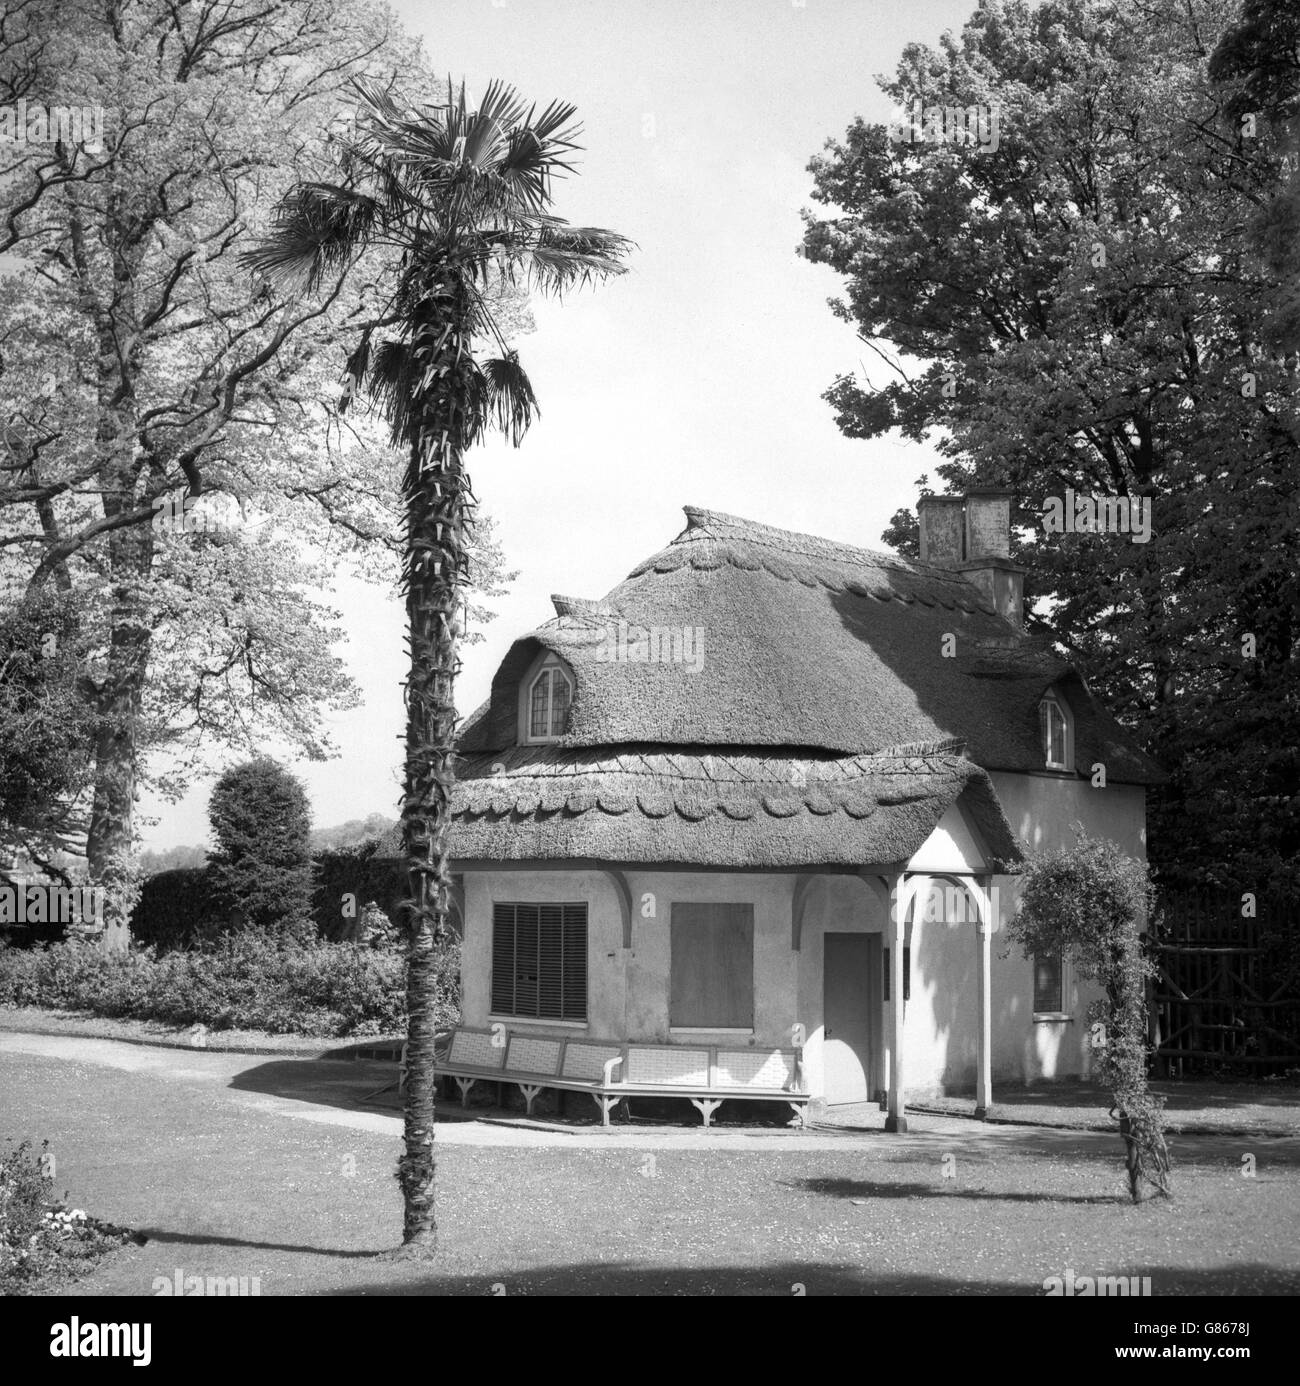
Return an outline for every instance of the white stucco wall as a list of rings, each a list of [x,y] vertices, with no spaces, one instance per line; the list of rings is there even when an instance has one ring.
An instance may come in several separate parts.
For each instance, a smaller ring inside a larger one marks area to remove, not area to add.
[[[466,872],[466,930],[462,958],[462,1011],[466,1025],[487,1026],[496,1018],[490,1013],[491,927],[494,901],[588,902],[588,1021],[586,1026],[557,1025],[548,1021],[511,1021],[512,1027],[640,1042],[689,1042],[789,1047],[798,962],[790,947],[790,908],[795,876],[771,874],[627,872],[633,903],[632,948],[624,954],[621,910],[616,886],[602,871],[528,871]],[[718,1031],[669,1032],[671,912],[673,902],[751,903],[754,910],[754,1025],[752,1034]]]
[[[1021,1081],[1088,1074],[1091,1060],[1086,1018],[1090,1003],[1101,995],[1096,987],[1079,984],[1067,964],[1063,981],[1064,1010],[1072,1017],[1067,1021],[1032,1021],[1033,963],[995,935],[993,955],[994,1040],[994,1076]],[[1145,790],[1140,786],[1110,784],[1095,789],[1089,781],[1060,775],[990,772],[991,781],[1012,829],[1032,852],[1053,851],[1075,842],[1074,823],[1081,823],[1090,837],[1114,841],[1127,855],[1146,860]],[[1004,912],[1015,908],[1016,882],[1010,878],[997,878]]]
[[[466,927],[463,956],[463,1014],[466,1025],[489,1026],[492,901],[588,902],[588,1023],[568,1027],[547,1021],[510,1021],[512,1027],[614,1040],[789,1047],[797,1024],[803,1028],[805,1077],[814,1096],[823,1093],[823,937],[828,932],[888,933],[888,902],[883,890],[851,875],[817,875],[804,898],[801,950],[791,948],[791,913],[796,873],[626,873],[633,899],[632,948],[625,953],[619,893],[609,877],[601,871],[510,870],[466,873]],[[974,1090],[978,1037],[978,933],[971,917],[928,917],[923,901],[910,924],[911,989],[905,1017],[906,1086],[913,1095]],[[669,1031],[670,925],[673,901],[747,903],[754,906],[754,1025],[752,1033]],[[1091,994],[1065,974],[1065,1021],[1034,1021],[1032,963],[1012,952],[999,930],[992,942],[993,1084],[1078,1075],[1089,1071],[1086,1013]],[[1060,777],[996,774],[991,777],[1013,827],[1036,851],[1072,842],[1071,822],[1082,821],[1091,835],[1109,837],[1131,854],[1145,857],[1144,791],[1123,785],[1095,791],[1087,783]],[[984,846],[966,816],[952,809],[909,865],[916,871],[974,873],[991,866]],[[1014,909],[1015,879],[994,877],[1000,915]],[[864,998],[884,1020],[883,1000]]]

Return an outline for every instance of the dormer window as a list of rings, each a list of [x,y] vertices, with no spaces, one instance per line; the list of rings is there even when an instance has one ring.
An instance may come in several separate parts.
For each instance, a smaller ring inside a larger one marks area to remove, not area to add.
[[[1069,770],[1073,768],[1072,725],[1068,709],[1054,694],[1048,694],[1040,704],[1040,730],[1046,768],[1057,770]]]
[[[569,676],[556,659],[552,658],[543,664],[528,686],[527,699],[527,740],[534,743],[553,741],[567,733],[569,712],[572,696],[572,684]]]

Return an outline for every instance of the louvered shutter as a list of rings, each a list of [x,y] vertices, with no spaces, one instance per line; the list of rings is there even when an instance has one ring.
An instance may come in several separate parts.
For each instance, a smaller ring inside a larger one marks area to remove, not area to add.
[[[498,902],[494,904],[491,1002],[493,1014],[530,1018],[581,1021],[587,1018],[587,907],[585,903],[535,904]]]

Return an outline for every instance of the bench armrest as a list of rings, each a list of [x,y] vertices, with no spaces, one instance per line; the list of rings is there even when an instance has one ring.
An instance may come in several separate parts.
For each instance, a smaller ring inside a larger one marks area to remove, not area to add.
[[[610,1086],[614,1084],[613,1070],[623,1064],[623,1057],[621,1054],[603,1062],[603,1078],[604,1086]]]

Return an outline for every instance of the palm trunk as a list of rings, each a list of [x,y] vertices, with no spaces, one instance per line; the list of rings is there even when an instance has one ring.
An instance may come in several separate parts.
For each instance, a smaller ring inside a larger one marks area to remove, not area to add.
[[[404,1117],[404,1152],[397,1169],[405,1200],[403,1243],[408,1252],[431,1256],[436,1251],[435,1184],[435,947],[445,928],[450,884],[447,849],[456,721],[454,698],[460,596],[465,567],[465,516],[467,488],[459,443],[459,403],[455,396],[459,336],[428,323],[417,329],[413,345],[416,356],[427,343],[431,359],[448,361],[449,368],[415,426],[405,487],[407,526],[406,591],[411,666],[408,683],[403,842],[408,868],[409,895],[407,1080]]]

